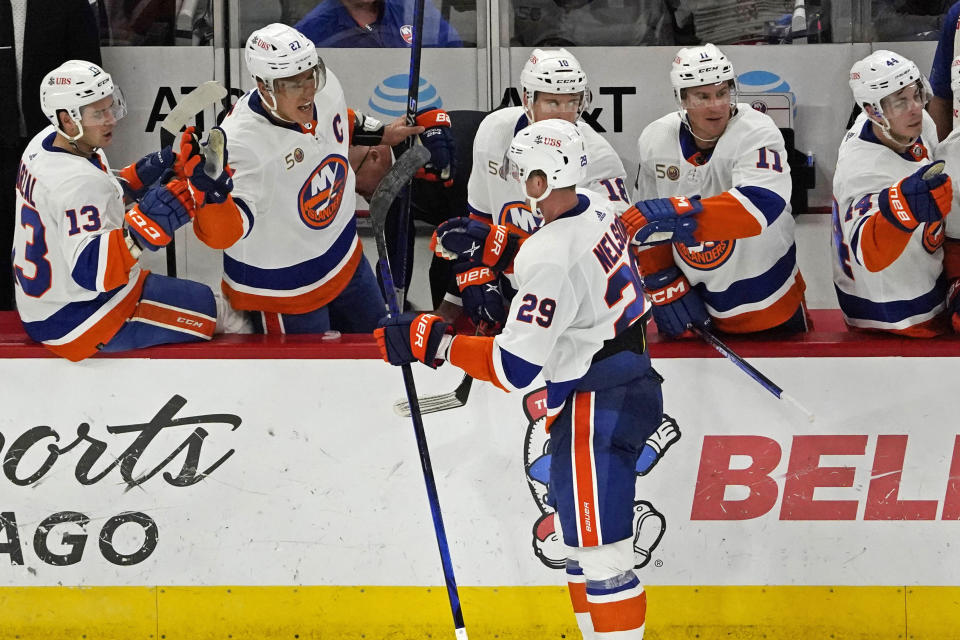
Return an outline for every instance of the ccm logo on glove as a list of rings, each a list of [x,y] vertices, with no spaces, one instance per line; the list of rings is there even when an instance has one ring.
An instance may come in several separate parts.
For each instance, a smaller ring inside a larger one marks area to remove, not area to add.
[[[673,282],[667,286],[661,289],[648,292],[649,295],[654,304],[661,305],[666,304],[688,293],[688,282],[684,277]]]
[[[171,239],[159,226],[154,224],[146,218],[135,208],[131,210],[126,214],[126,218],[129,223],[136,228],[138,232],[149,240],[154,244],[161,245],[167,244]]]

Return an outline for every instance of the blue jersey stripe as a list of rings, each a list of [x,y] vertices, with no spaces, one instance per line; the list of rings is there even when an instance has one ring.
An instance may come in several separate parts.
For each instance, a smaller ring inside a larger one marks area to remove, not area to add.
[[[110,291],[102,293],[92,300],[72,302],[64,306],[49,317],[43,320],[23,323],[27,334],[36,341],[41,342],[59,339],[66,335],[93,315],[116,295],[122,291],[124,287],[118,287]]]
[[[695,288],[705,302],[718,312],[727,312],[739,306],[763,301],[779,290],[790,277],[796,265],[796,245],[792,243],[787,253],[776,262],[771,268],[762,274],[735,282],[724,291],[708,292],[702,283],[698,283]]]
[[[931,290],[913,299],[884,302],[876,302],[844,292],[835,286],[837,297],[842,311],[848,318],[890,323],[897,323],[909,318],[930,312],[945,301],[947,286],[946,278],[942,273]]]
[[[488,219],[492,221],[492,214],[488,213],[475,208],[468,203],[467,207],[470,214],[471,214]]]
[[[500,349],[501,359],[503,370],[509,384],[519,389],[523,388],[530,385],[543,368],[538,365],[534,364],[520,357],[515,355],[504,349]]]
[[[772,224],[781,214],[785,210],[786,204],[783,198],[778,194],[766,188],[754,186],[735,187],[741,193],[755,206],[759,209],[766,219],[768,226]]]
[[[71,273],[73,280],[82,287],[91,291],[97,291],[97,280],[98,266],[100,251],[100,242],[103,234],[92,239],[81,252]]]
[[[280,291],[296,289],[316,283],[343,261],[350,249],[357,235],[356,218],[352,217],[340,236],[323,255],[292,266],[272,269],[252,266],[224,254],[224,273],[235,283],[253,288]]]
[[[244,236],[245,239],[253,229],[255,219],[248,205],[239,197],[233,198],[239,209],[245,216],[248,222],[248,228],[247,232]]]

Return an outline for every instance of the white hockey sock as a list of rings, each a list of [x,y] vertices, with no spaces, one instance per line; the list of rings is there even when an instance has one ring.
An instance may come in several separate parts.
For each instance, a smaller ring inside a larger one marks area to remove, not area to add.
[[[217,311],[215,334],[231,333],[236,334],[250,334],[254,332],[252,323],[247,312],[234,309],[226,299],[225,300],[220,292],[214,291],[214,295]]]

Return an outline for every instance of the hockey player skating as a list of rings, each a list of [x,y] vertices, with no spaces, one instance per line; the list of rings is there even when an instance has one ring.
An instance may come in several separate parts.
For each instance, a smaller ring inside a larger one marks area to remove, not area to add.
[[[589,103],[590,96],[586,74],[575,57],[564,49],[534,49],[520,73],[523,106],[500,109],[486,116],[477,130],[473,151],[473,167],[468,184],[468,207],[471,217],[491,225],[502,225],[520,237],[525,237],[537,230],[540,220],[517,193],[500,166],[515,134],[532,122],[555,119],[577,122]],[[500,290],[510,282],[500,280],[500,274],[491,272],[481,277],[474,271],[458,273],[456,283],[439,309],[442,315],[451,320],[459,315],[461,305],[473,322],[493,328],[501,326],[505,319],[506,305]],[[622,210],[630,204],[625,187],[626,174],[618,155],[607,141],[586,124],[580,128],[591,161],[579,186],[605,195]],[[500,269],[510,272],[509,260]]]
[[[349,144],[395,145],[409,136],[425,132],[423,126],[408,127],[397,121],[385,127],[378,121],[347,109],[339,79],[325,67],[310,40],[284,24],[272,24],[252,33],[245,46],[245,61],[258,86],[240,99],[221,125],[228,134],[235,200],[247,223],[242,237],[224,252],[223,288],[234,308],[251,311],[257,329],[267,333],[316,333],[332,328],[348,332],[371,332],[384,312],[382,295],[357,237],[355,210],[355,176],[347,161]]]
[[[496,337],[451,335],[450,326],[437,315],[410,313],[384,319],[375,334],[384,359],[398,366],[418,360],[434,367],[446,360],[480,380],[486,380],[507,391],[525,388],[542,372],[547,388],[547,412],[552,444],[550,476],[550,500],[559,515],[564,542],[570,547],[567,568],[572,602],[584,637],[636,639],[643,637],[646,605],[645,593],[634,572],[633,525],[636,463],[648,437],[660,426],[662,413],[661,379],[651,367],[643,336],[648,307],[631,260],[626,230],[606,194],[577,189],[589,166],[589,154],[576,124],[554,119],[534,123],[516,135],[506,156],[505,172],[514,182],[517,196],[527,201],[530,211],[542,216],[544,225],[523,244],[516,256],[514,272],[518,289],[502,333]],[[466,259],[475,240],[471,234],[450,232],[442,237],[443,251]]]
[[[183,136],[178,154],[169,148],[147,156],[120,172],[121,181],[112,175],[103,149],[112,144],[114,129],[126,112],[122,96],[109,74],[93,63],[72,59],[49,73],[41,85],[41,106],[52,124],[28,143],[18,172],[16,222],[14,237],[14,267],[17,306],[27,334],[61,356],[77,361],[99,352],[115,352],[167,343],[206,340],[232,322],[232,330],[243,331],[243,325],[205,284],[150,273],[139,265],[142,250],[155,250],[169,243],[176,229],[193,222],[199,238],[215,246],[232,218],[219,207],[229,196],[231,185],[226,171],[208,177],[191,131]],[[125,214],[124,193],[140,202]]]
[[[790,207],[791,179],[783,137],[771,118],[737,101],[737,87],[733,65],[715,45],[680,49],[672,65],[670,77],[678,109],[646,126],[638,139],[639,169],[636,195],[640,201],[623,215],[629,230],[644,229],[638,238],[646,244],[660,244],[639,252],[638,260],[646,290],[654,302],[654,318],[661,333],[672,337],[684,333],[688,325],[702,325],[708,320],[720,331],[732,333],[771,331],[782,334],[807,330],[803,282],[797,264],[793,220]]]
[[[936,153],[937,137],[934,123],[923,108],[930,94],[928,83],[914,63],[893,51],[879,50],[852,65],[849,82],[855,101],[864,109],[840,144],[833,186],[834,196],[832,252],[835,290],[847,325],[859,329],[884,331],[915,337],[931,337],[946,331],[947,280],[944,273],[944,218],[951,210],[951,179],[930,166]]]

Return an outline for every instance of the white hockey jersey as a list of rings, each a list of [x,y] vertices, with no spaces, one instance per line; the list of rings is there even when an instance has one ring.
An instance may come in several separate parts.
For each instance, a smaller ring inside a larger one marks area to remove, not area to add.
[[[315,131],[306,133],[296,124],[282,125],[270,120],[256,89],[241,98],[221,125],[227,134],[230,166],[235,169],[233,199],[248,218],[246,234],[224,253],[223,289],[234,308],[296,314],[309,312],[328,304],[346,287],[361,260],[362,250],[356,231],[355,204],[355,176],[347,160],[350,121],[341,86],[334,73],[327,71],[325,87],[315,95]]]
[[[932,336],[943,331],[940,316],[945,308],[946,282],[943,273],[944,226],[942,222],[926,223],[909,234],[898,229],[884,219],[878,208],[878,194],[930,162],[937,152],[937,137],[933,120],[924,111],[922,132],[914,153],[897,154],[877,139],[866,116],[861,114],[841,142],[833,185],[834,194],[832,252],[835,290],[847,324],[854,327],[885,330],[913,336]]]
[[[491,223],[509,225],[512,230],[526,236],[538,228],[540,220],[531,213],[526,202],[519,197],[520,191],[510,176],[500,177],[500,168],[507,150],[516,133],[529,125],[523,107],[511,107],[495,111],[484,118],[477,130],[473,151],[473,167],[468,184],[468,208],[472,216]],[[625,185],[626,174],[619,157],[608,142],[587,124],[579,120],[578,125],[583,136],[589,161],[585,180],[578,186],[607,196],[623,211],[631,204]]]
[[[791,178],[783,136],[769,117],[741,103],[711,153],[699,152],[691,133],[675,111],[646,126],[638,139],[639,165],[636,199],[700,195],[704,206],[696,237],[704,240],[699,246],[673,244],[672,259],[701,296],[716,327],[730,333],[748,333],[775,327],[791,318],[802,302],[805,286],[796,262],[795,225],[790,209]],[[654,249],[641,252],[641,267],[645,274],[671,266],[665,252]],[[658,256],[648,267],[649,256]]]
[[[605,195],[578,189],[578,205],[543,227],[523,244],[514,261],[518,292],[511,304],[503,332],[492,339],[457,336],[451,348],[450,361],[468,371],[481,369],[480,379],[491,380],[503,388],[513,390],[528,386],[541,370],[547,383],[549,411],[554,415],[575,385],[588,371],[593,357],[606,341],[623,332],[646,313],[649,304],[642,293],[639,277],[631,258],[625,226]],[[458,344],[470,344],[472,340],[486,341],[492,352],[472,355],[478,362],[470,363],[470,354],[458,355]]]
[[[953,182],[953,198],[951,210],[951,214],[945,218],[945,234],[948,239],[960,240],[960,215],[957,215],[960,210],[960,127],[952,131],[947,137],[936,146],[933,159],[945,161],[945,173],[950,176]]]
[[[121,184],[111,173],[104,153],[100,150],[88,159],[53,146],[55,131],[51,125],[34,137],[24,152],[18,172],[13,251],[16,304],[27,334],[59,355],[76,361],[96,353],[98,345],[108,342],[134,312],[140,296],[146,274],[128,251],[122,230],[125,209]]]

